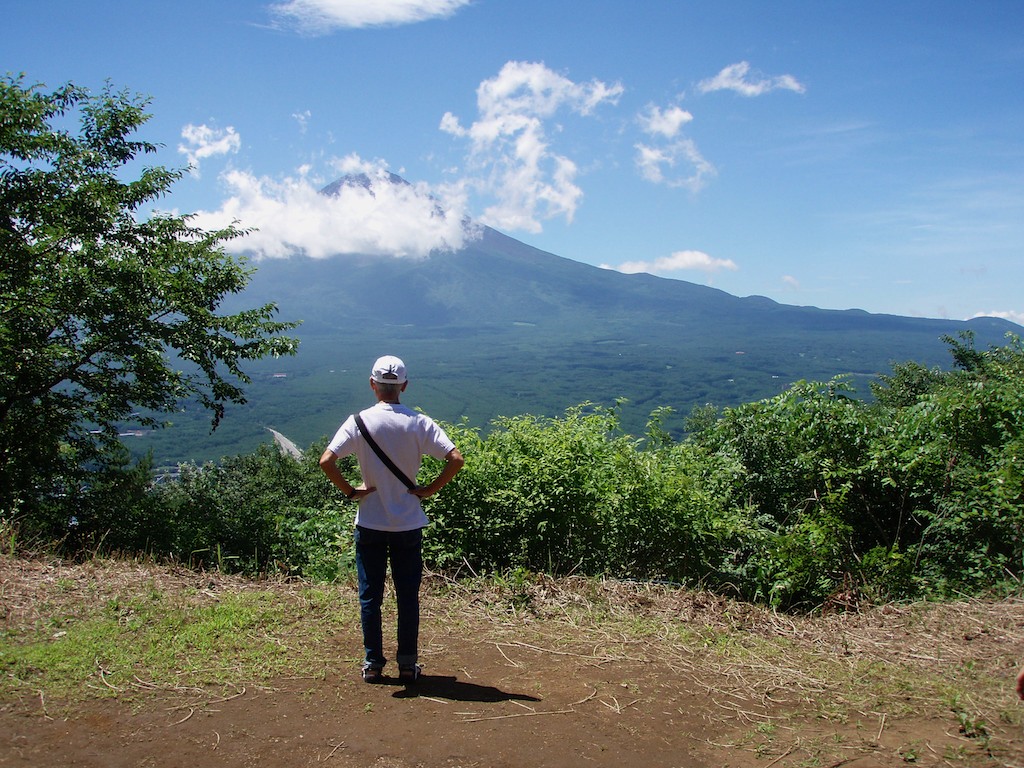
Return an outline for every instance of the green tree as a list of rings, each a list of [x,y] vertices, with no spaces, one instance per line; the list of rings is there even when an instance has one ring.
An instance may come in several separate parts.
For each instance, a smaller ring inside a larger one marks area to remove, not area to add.
[[[208,232],[192,226],[190,216],[150,214],[149,209],[184,172],[141,165],[141,158],[156,151],[156,145],[131,138],[148,119],[148,99],[107,87],[97,96],[71,83],[50,92],[19,77],[0,78],[0,514],[17,516],[44,529],[47,513],[68,513],[63,502],[88,488],[90,473],[109,461],[124,423],[158,426],[160,417],[192,399],[211,411],[215,429],[229,403],[245,403],[243,361],[295,352],[297,341],[279,334],[298,324],[273,321],[277,308],[272,304],[232,314],[217,314],[222,300],[246,287],[252,269],[225,252],[222,243],[243,233],[234,227]]]

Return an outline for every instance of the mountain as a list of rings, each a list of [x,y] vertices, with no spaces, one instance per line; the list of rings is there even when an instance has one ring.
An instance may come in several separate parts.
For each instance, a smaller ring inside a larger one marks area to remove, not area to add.
[[[211,436],[203,412],[181,414],[173,427],[133,442],[133,451],[152,447],[158,462],[211,459],[248,451],[268,439],[267,427],[279,431],[303,447],[333,432],[345,415],[372,402],[367,382],[370,364],[380,353],[403,356],[410,369],[410,386],[403,401],[441,419],[484,428],[497,416],[556,415],[586,400],[608,406],[625,397],[620,413],[626,430],[641,435],[651,410],[667,405],[677,412],[667,427],[678,432],[691,407],[709,402],[723,407],[772,396],[799,379],[824,380],[845,373],[864,395],[868,381],[900,361],[947,368],[952,360],[941,337],[973,330],[979,347],[1002,343],[1006,332],[1021,333],[1021,327],[997,318],[952,321],[782,305],[764,297],[740,298],[709,287],[642,274],[628,275],[583,264],[535,249],[485,226],[479,238],[457,251],[435,253],[424,259],[340,255],[325,259],[302,257],[260,261],[247,292],[224,306],[228,310],[276,302],[281,320],[301,319],[299,356],[253,365],[248,405],[229,409],[224,424]]]

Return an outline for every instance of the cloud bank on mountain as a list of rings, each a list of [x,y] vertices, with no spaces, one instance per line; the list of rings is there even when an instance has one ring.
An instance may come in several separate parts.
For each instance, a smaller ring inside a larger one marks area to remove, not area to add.
[[[472,225],[467,224],[464,199],[457,187],[429,187],[424,184],[393,184],[381,163],[368,163],[353,155],[335,163],[342,174],[362,174],[370,181],[370,185],[341,185],[333,195],[322,194],[323,182],[301,174],[281,180],[260,177],[248,172],[230,169],[221,177],[230,192],[217,211],[198,211],[195,220],[198,226],[213,229],[236,222],[250,232],[226,244],[231,251],[251,253],[258,258],[284,258],[299,254],[318,259],[349,253],[404,258],[423,258],[437,250],[457,250],[475,235]]]

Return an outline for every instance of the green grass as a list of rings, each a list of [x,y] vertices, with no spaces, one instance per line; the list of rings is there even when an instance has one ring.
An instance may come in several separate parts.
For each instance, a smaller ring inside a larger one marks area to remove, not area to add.
[[[144,688],[215,687],[262,681],[319,663],[325,638],[341,624],[351,625],[355,618],[350,600],[342,600],[336,588],[326,586],[281,594],[278,589],[219,593],[213,598],[203,592],[167,593],[153,587],[141,594],[119,596],[91,606],[57,600],[42,608],[53,612],[23,631],[9,630],[0,645],[0,692],[6,695],[44,689],[49,698],[73,700],[81,696],[115,696]],[[285,631],[298,623],[300,614],[309,618],[295,634]]]

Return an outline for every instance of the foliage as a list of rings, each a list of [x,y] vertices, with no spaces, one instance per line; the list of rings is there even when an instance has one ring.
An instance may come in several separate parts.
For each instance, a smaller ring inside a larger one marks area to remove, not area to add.
[[[453,432],[467,459],[466,467],[442,493],[430,501],[428,512],[434,522],[425,543],[427,556],[440,567],[453,568],[466,564],[475,571],[522,569],[555,573],[613,573],[617,576],[695,581],[705,572],[706,534],[724,514],[716,486],[720,463],[681,445],[643,450],[637,441],[621,432],[615,410],[585,404],[569,409],[562,420],[528,416],[499,420],[497,429],[483,439],[466,427]],[[661,442],[656,429],[651,441]]]
[[[709,452],[734,456],[743,469],[733,490],[735,499],[745,499],[767,536],[751,538],[747,551],[737,553],[734,572],[719,575],[741,586],[741,591],[748,597],[783,603],[810,598],[821,600],[853,569],[858,552],[877,543],[880,510],[885,508],[869,478],[859,474],[869,438],[867,405],[846,395],[848,387],[841,379],[824,384],[800,382],[775,398],[726,410],[716,426],[694,437]]]
[[[163,552],[194,565],[206,564],[227,571],[259,572],[268,569],[288,574],[299,573],[325,579],[338,578],[345,570],[345,549],[353,517],[352,512],[342,508],[316,463],[320,454],[312,449],[299,461],[266,444],[252,454],[225,458],[220,464],[182,465],[178,479],[156,487],[174,533]],[[342,470],[353,472],[352,462],[346,459]]]
[[[868,405],[844,396],[842,381],[819,384],[800,383],[776,398],[727,410],[717,425],[694,438],[711,451],[733,455],[744,468],[735,497],[747,500],[767,524],[768,534],[741,553],[733,581],[744,595],[779,605],[820,605],[852,591],[885,598],[977,592],[1021,576],[1024,520],[1021,473],[1024,408],[1024,354],[1019,337],[988,351],[973,350],[969,334],[963,344],[947,339],[961,370],[942,373],[901,365],[876,388],[877,402]]]
[[[913,547],[915,577],[928,592],[975,592],[1012,575],[1020,578],[1024,556],[1024,485],[1021,480],[1024,457],[1024,348],[1019,337],[1011,337],[1007,345],[986,351],[972,350],[969,335],[962,347],[949,340],[963,369],[949,374],[909,408],[886,412],[885,440],[881,440],[873,458],[885,472],[883,481],[900,490],[915,524]]]
[[[216,312],[223,299],[244,289],[251,271],[224,251],[221,243],[241,233],[233,227],[211,233],[192,226],[189,216],[147,215],[148,209],[182,174],[162,167],[144,167],[129,181],[135,164],[157,147],[130,137],[147,121],[146,100],[108,87],[99,96],[70,84],[48,93],[17,78],[0,79],[0,374],[0,515],[19,515],[26,526],[57,536],[75,508],[75,500],[92,489],[95,474],[111,471],[121,461],[117,434],[126,422],[158,427],[158,414],[174,412],[185,399],[193,399],[211,411],[215,428],[227,403],[243,403],[244,362],[295,351],[294,340],[277,335],[295,325],[273,321],[273,304],[225,315]]]

